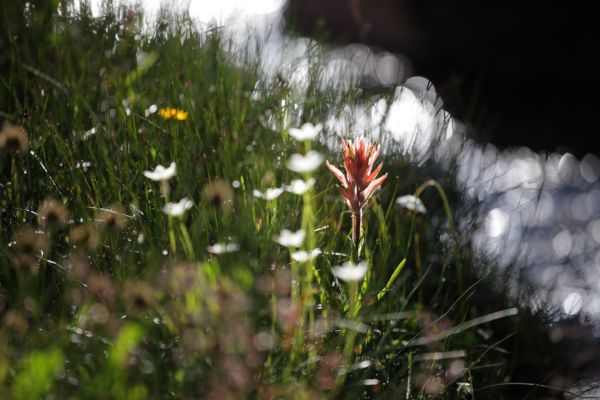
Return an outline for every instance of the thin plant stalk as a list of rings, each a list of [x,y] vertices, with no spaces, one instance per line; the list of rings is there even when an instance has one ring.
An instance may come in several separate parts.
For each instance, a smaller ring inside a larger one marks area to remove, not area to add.
[[[183,239],[185,252],[186,252],[186,257],[191,260],[195,260],[195,254],[190,236],[187,228],[183,221],[180,221],[179,225],[181,234]]]

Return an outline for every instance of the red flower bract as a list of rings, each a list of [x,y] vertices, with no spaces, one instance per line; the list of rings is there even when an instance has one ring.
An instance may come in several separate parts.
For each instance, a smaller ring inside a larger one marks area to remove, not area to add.
[[[379,177],[377,177],[382,167],[381,163],[374,169],[372,169],[380,153],[380,145],[368,142],[366,139],[361,137],[355,142],[348,140],[342,140],[342,147],[344,167],[346,171],[345,175],[336,167],[326,161],[327,168],[337,177],[341,184],[336,186],[345,199],[353,214],[353,240],[357,245],[360,237],[360,226],[362,218],[362,210],[376,189],[381,186],[387,177],[387,173]]]
[[[342,148],[344,159],[345,175],[336,167],[326,161],[327,168],[337,177],[341,184],[336,186],[353,212],[357,212],[364,207],[376,189],[384,182],[387,177],[387,173],[377,178],[382,166],[380,163],[373,171],[373,166],[380,152],[380,146],[373,143],[368,143],[364,138],[360,138],[354,143],[350,140],[342,140]]]

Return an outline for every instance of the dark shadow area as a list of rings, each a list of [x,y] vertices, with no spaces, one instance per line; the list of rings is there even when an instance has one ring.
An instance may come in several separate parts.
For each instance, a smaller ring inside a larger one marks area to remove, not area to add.
[[[569,151],[580,157],[590,152],[598,154],[593,135],[596,118],[596,94],[600,88],[599,67],[596,46],[599,28],[591,4],[535,1],[531,2],[500,2],[412,0],[338,0],[325,2],[314,0],[289,0],[284,13],[288,30],[300,35],[308,35],[335,44],[361,43],[404,55],[411,61],[413,75],[422,75],[432,81],[444,101],[446,110],[469,126],[471,136],[481,141],[489,141],[500,146],[527,146],[536,151]]]

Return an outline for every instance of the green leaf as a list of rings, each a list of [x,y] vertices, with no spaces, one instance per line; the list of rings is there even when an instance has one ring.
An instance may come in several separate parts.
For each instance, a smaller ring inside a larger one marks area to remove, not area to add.
[[[404,258],[398,265],[392,274],[384,288],[377,294],[377,300],[379,300],[384,297],[386,293],[390,290],[399,274],[402,270],[406,262],[406,258]]]
[[[34,351],[29,354],[24,361],[21,371],[17,374],[13,388],[13,395],[16,400],[23,399],[39,399],[49,392],[53,385],[55,376],[62,367],[64,359],[62,351],[57,348],[53,348],[46,351]]]
[[[113,367],[119,368],[123,368],[130,353],[139,342],[143,335],[143,331],[139,326],[131,324],[124,327],[110,352],[109,360]]]

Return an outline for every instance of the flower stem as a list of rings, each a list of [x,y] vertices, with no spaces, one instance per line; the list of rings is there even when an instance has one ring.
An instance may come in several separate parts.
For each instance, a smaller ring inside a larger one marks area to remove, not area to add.
[[[168,216],[168,224],[169,240],[171,253],[174,255],[176,254],[177,245],[176,244],[175,233],[173,225],[173,218],[170,216]]]
[[[192,242],[188,231],[187,228],[183,222],[184,221],[180,221],[180,229],[185,247],[186,255],[187,256],[189,260],[191,260],[195,259],[195,253],[194,251]]]
[[[352,261],[356,263],[358,262],[358,257],[360,256],[359,252],[359,248],[361,237],[361,233],[363,213],[362,208],[357,211],[352,213],[352,230],[353,228],[352,237],[353,243],[356,253],[357,259]]]

